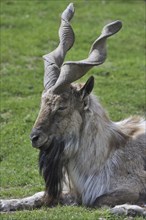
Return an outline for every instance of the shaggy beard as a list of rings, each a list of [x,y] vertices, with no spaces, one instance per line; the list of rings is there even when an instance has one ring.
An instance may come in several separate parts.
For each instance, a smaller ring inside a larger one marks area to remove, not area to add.
[[[54,138],[51,143],[49,147],[44,150],[42,148],[40,151],[39,157],[39,161],[40,175],[41,173],[45,181],[46,187],[46,192],[50,198],[57,199],[59,196],[62,190],[63,174],[64,161],[62,155],[63,155],[63,151],[65,146],[64,141],[60,141]]]

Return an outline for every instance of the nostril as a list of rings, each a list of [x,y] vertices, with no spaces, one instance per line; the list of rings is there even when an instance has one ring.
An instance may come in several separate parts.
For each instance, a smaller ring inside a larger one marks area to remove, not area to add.
[[[31,137],[31,141],[33,142],[37,142],[39,138],[39,135],[35,135]]]

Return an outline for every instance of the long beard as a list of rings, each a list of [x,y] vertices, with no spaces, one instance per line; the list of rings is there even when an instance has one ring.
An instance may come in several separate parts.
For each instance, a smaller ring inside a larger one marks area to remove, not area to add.
[[[60,141],[56,139],[53,139],[53,140],[49,147],[45,150],[40,150],[39,159],[39,164],[40,172],[42,175],[45,181],[46,187],[46,192],[48,195],[50,197],[54,199],[58,198],[62,190],[63,174],[64,161],[62,156],[65,145],[63,141]]]

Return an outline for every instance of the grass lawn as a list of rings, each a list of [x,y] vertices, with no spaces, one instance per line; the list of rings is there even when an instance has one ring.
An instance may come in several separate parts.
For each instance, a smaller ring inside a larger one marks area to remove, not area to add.
[[[58,29],[60,21],[60,14],[70,2],[69,0],[1,0],[0,6],[1,22],[1,48],[0,52],[1,66],[1,113],[0,117],[1,125],[0,153],[1,169],[1,198],[15,198],[28,196],[38,191],[44,190],[44,184],[42,179],[39,175],[37,161],[38,155],[38,151],[32,148],[29,139],[30,132],[39,110],[40,96],[43,89],[43,63],[42,56],[56,47],[58,43]],[[85,82],[90,75],[94,75],[96,80],[94,92],[108,111],[110,116],[114,120],[119,120],[130,115],[144,115],[145,105],[145,58],[144,54],[145,40],[144,20],[145,12],[145,0],[73,0],[76,10],[72,23],[76,36],[76,41],[74,46],[68,54],[65,60],[77,60],[86,58],[89,50],[92,43],[100,33],[103,26],[109,22],[118,19],[123,21],[123,29],[115,36],[108,40],[108,57],[104,65],[94,68],[84,77],[80,81]],[[37,210],[2,214],[0,219],[25,219],[29,220],[34,219],[47,219],[56,220],[63,219],[68,220],[80,219],[84,220],[88,219],[92,220],[101,217],[105,217],[105,219],[124,219],[124,216],[120,217],[113,216],[106,210],[102,210],[86,209],[82,207],[59,207],[50,209],[44,208]],[[143,219],[139,217],[134,219]]]

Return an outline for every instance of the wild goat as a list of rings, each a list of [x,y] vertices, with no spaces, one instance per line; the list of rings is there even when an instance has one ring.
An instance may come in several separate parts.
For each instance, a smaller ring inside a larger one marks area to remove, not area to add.
[[[70,4],[61,16],[61,25],[59,31],[60,42],[58,47],[52,52],[44,56],[45,67],[44,84],[45,89],[42,95],[41,108],[37,119],[31,133],[30,138],[32,142],[32,146],[40,149],[39,162],[40,170],[46,183],[45,198],[47,204],[51,204],[57,201],[64,201],[68,198],[71,199],[67,193],[65,198],[62,194],[64,182],[67,178],[70,193],[72,194],[77,204],[81,204],[92,207],[107,205],[112,207],[123,203],[142,204],[146,203],[146,150],[145,121],[139,117],[131,117],[125,120],[118,122],[112,122],[108,117],[104,110],[97,100],[95,96],[91,94],[94,84],[94,78],[90,77],[84,86],[77,84],[70,84],[86,74],[88,70],[95,66],[102,64],[106,58],[106,42],[107,38],[118,32],[123,24],[119,21],[112,22],[104,27],[100,36],[92,45],[88,58],[80,61],[71,61],[63,63],[66,52],[73,46],[75,37],[71,26],[69,22],[73,16],[74,12],[73,4]],[[43,198],[44,194],[43,192],[31,197],[19,200],[12,200],[2,201],[2,210],[12,210],[42,206],[44,202]]]

